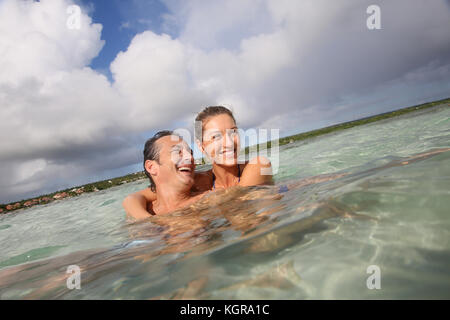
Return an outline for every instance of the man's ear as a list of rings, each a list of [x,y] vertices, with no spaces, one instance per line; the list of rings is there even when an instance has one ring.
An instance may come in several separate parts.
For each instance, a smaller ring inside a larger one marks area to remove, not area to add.
[[[152,160],[146,160],[145,163],[145,168],[150,174],[150,175],[154,176],[158,174],[158,167],[156,161]]]

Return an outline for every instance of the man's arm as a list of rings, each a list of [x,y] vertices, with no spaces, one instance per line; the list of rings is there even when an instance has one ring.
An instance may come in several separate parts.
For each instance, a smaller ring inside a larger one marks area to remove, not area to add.
[[[250,161],[245,167],[243,171],[239,185],[242,186],[251,186],[267,184],[273,184],[272,173],[272,169],[271,165],[270,160],[262,156],[258,156]]]
[[[156,193],[152,192],[150,188],[146,188],[142,190],[129,195],[123,200],[122,204],[128,216],[132,217],[136,219],[143,219],[148,218],[151,214],[148,209],[151,206],[152,202],[156,200]],[[195,183],[193,187],[193,192],[203,192],[210,189],[211,172],[205,172],[199,173],[195,172]]]
[[[151,215],[147,209],[148,205],[152,202],[156,200],[156,194],[152,192],[149,188],[144,189],[129,195],[124,199],[122,204],[128,216],[129,216],[135,219],[140,220],[150,217]]]

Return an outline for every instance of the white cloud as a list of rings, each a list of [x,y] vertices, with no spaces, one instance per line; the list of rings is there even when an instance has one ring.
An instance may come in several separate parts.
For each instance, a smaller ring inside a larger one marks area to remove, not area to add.
[[[39,2],[27,1],[17,1],[5,0],[0,3],[0,27],[1,33],[0,44],[1,52],[0,67],[2,71],[0,75],[0,83],[17,85],[22,81],[34,77],[39,78],[61,71],[67,71],[87,65],[101,50],[103,43],[100,39],[102,26],[98,24],[92,24],[90,17],[82,14],[80,21],[80,30],[67,28],[68,15],[66,11],[70,2],[65,1],[45,0]]]
[[[157,35],[149,30],[135,37],[126,51],[118,54],[111,66],[114,81],[114,89],[128,101],[129,113],[129,122],[128,127],[132,130],[141,130],[158,127],[170,123],[173,119],[181,116],[190,108],[200,102],[197,96],[197,92],[189,78],[188,63],[188,50],[180,41],[172,39],[167,35]]]
[[[383,30],[369,31],[366,27],[366,9],[371,1],[341,1],[337,2],[310,0],[305,1],[218,1],[205,3],[201,1],[166,1],[173,12],[169,21],[176,21],[180,40],[185,46],[195,48],[188,57],[192,79],[202,91],[216,98],[217,104],[235,100],[234,107],[242,124],[250,126],[258,125],[274,112],[285,115],[281,119],[288,119],[294,110],[299,114],[302,109],[314,105],[327,104],[332,107],[329,101],[340,97],[358,93],[367,94],[367,89],[381,86],[388,81],[402,81],[403,74],[433,61],[437,69],[449,65],[450,43],[447,30],[450,26],[448,5],[443,1],[425,5],[420,1],[380,1]],[[297,128],[310,123],[297,121]]]
[[[0,117],[3,121],[0,130],[1,192],[3,200],[28,192],[38,191],[48,185],[69,177],[64,177],[54,170],[54,163],[74,146],[84,146],[85,149],[98,144],[105,139],[108,131],[114,132],[117,120],[122,114],[120,99],[104,76],[86,67],[102,48],[101,25],[93,24],[89,16],[82,14],[80,18],[80,29],[68,29],[67,24],[68,15],[67,7],[73,3],[69,1],[45,0],[40,2],[7,0],[0,3],[0,98]],[[65,158],[67,168],[86,154],[75,155],[75,159]],[[48,180],[37,179],[44,174],[48,176]],[[72,174],[71,178],[75,178],[81,170]]]

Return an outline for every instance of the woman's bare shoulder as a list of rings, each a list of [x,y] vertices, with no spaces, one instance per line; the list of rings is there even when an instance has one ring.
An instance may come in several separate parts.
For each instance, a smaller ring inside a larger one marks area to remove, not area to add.
[[[264,184],[273,184],[272,175],[272,169],[270,160],[267,158],[262,156],[258,156],[243,164],[241,164],[242,171],[241,180],[239,184],[243,186],[248,186]]]

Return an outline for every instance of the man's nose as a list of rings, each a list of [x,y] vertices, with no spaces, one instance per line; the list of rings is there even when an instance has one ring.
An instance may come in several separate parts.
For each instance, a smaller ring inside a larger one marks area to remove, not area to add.
[[[185,162],[190,162],[188,163],[192,162],[193,157],[190,150],[188,150],[184,149],[183,152],[182,157],[182,161]]]

